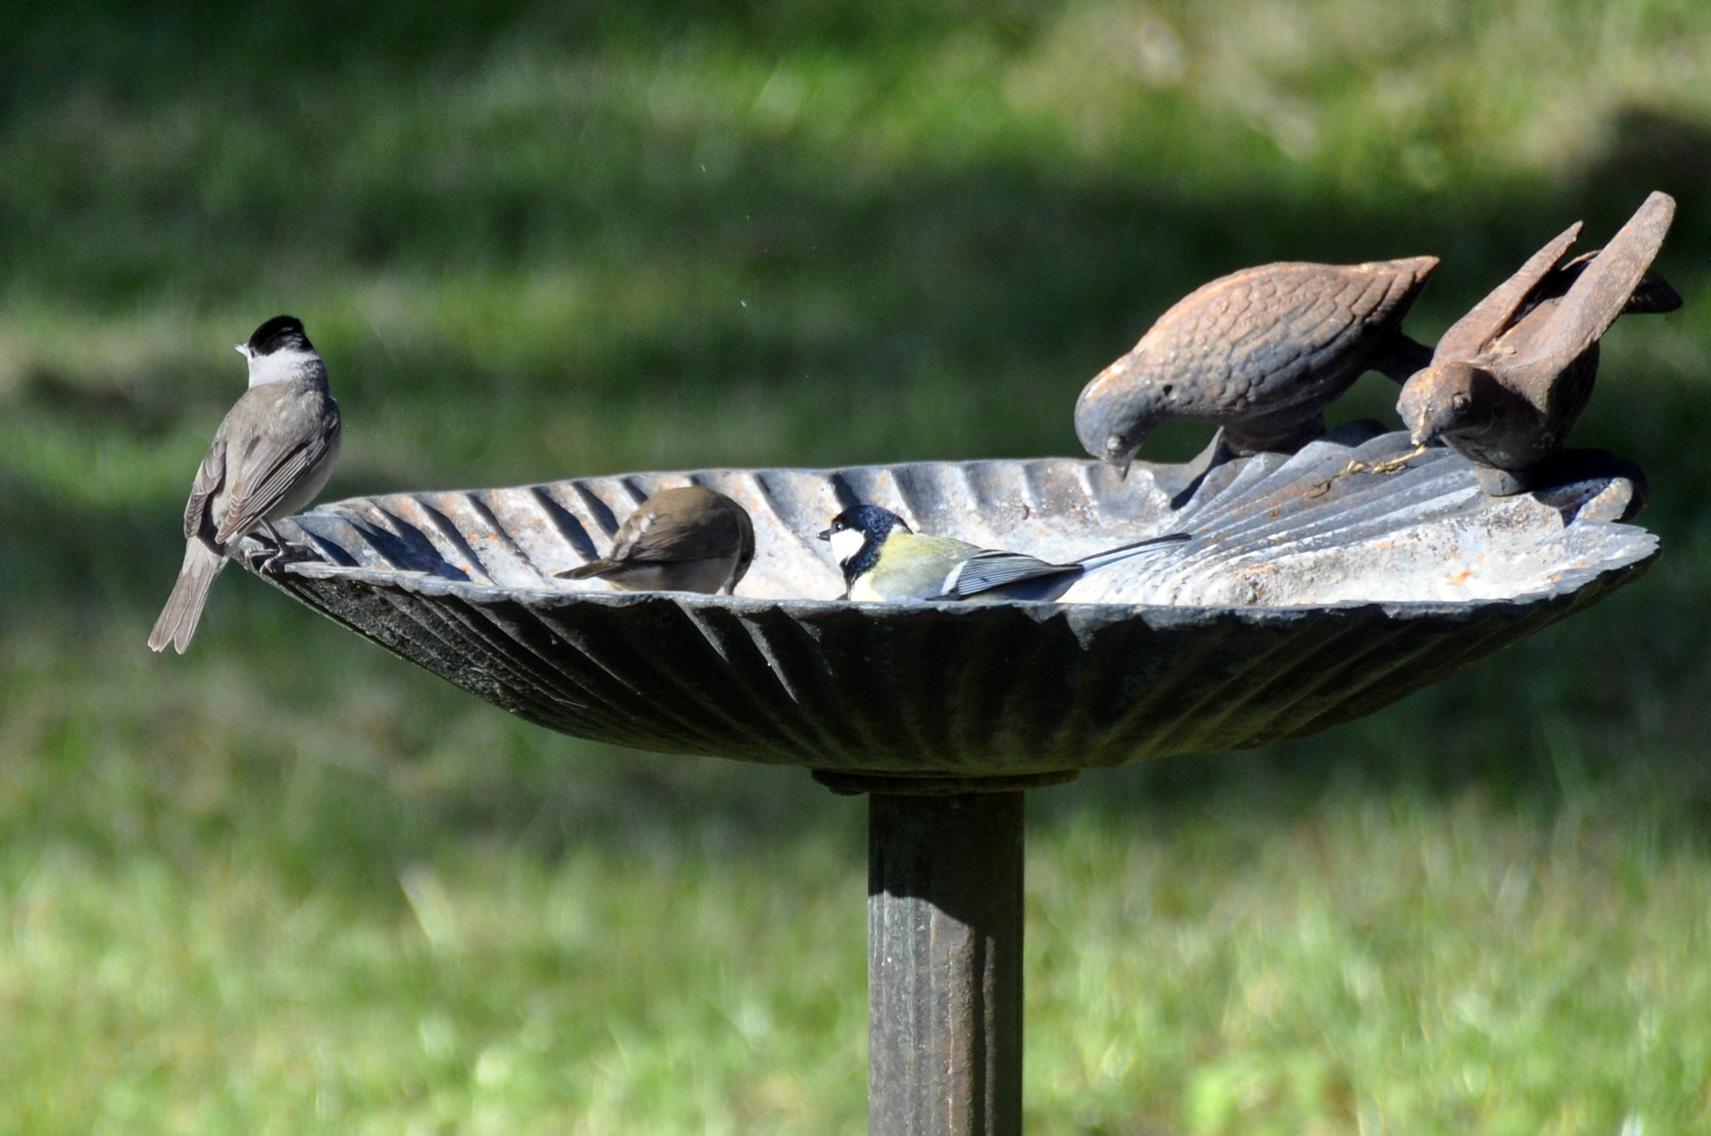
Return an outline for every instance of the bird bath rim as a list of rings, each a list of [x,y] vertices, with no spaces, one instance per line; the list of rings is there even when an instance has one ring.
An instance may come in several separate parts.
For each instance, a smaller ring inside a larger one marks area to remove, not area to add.
[[[437,576],[349,565],[310,562],[284,564],[283,572],[314,580],[347,580],[431,597],[454,596],[476,603],[524,599],[545,607],[590,604],[622,609],[666,600],[688,608],[715,608],[750,614],[775,611],[798,615],[849,610],[889,620],[896,613],[927,611],[970,618],[985,610],[1001,608],[1019,611],[1041,621],[1060,615],[1108,620],[1123,613],[1141,617],[1175,615],[1197,620],[1228,615],[1263,622],[1269,617],[1292,617],[1315,612],[1379,611],[1394,616],[1474,615],[1483,609],[1524,606],[1573,594],[1560,586],[1529,590],[1502,597],[1482,597],[1460,602],[1427,600],[1341,600],[1319,604],[1199,604],[990,600],[981,602],[907,599],[873,603],[836,599],[780,598],[709,594],[663,590],[613,592],[559,588],[509,588]],[[1645,552],[1629,559],[1564,571],[1565,582],[1571,575],[1583,587],[1607,577],[1646,569],[1662,552],[1657,536],[1635,525],[1619,526],[1644,533]]]
[[[1465,459],[1444,450],[1391,478],[1348,479],[1321,493],[1316,486],[1355,454],[1376,455],[1404,441],[1390,435],[1235,461],[1209,474],[1179,509],[1181,467],[1158,467],[1121,485],[1080,459],[907,464],[893,467],[637,474],[459,493],[389,494],[326,505],[280,525],[289,538],[309,541],[329,563],[295,563],[264,579],[376,642],[500,706],[557,731],[659,752],[701,753],[866,776],[1004,777],[1119,764],[1146,756],[1224,751],[1307,734],[1363,715],[1454,672],[1631,581],[1658,553],[1655,535],[1604,517],[1627,511],[1635,486],[1592,477],[1596,509],[1484,498]],[[761,549],[744,587],[771,594],[798,577],[823,593],[839,578],[813,532],[833,499],[852,495],[917,511],[924,530],[1014,538],[1009,547],[1067,557],[1179,525],[1199,538],[1106,571],[1127,594],[1208,594],[1224,575],[1274,600],[1321,587],[1318,574],[1289,567],[1328,555],[1330,593],[1348,583],[1333,569],[1346,564],[1379,576],[1399,561],[1432,573],[1442,593],[1447,567],[1478,562],[1518,591],[1458,600],[1385,598],[1289,603],[1032,602],[855,604],[845,600],[520,586],[597,554],[625,512],[658,488],[688,479],[737,495],[753,515]]]

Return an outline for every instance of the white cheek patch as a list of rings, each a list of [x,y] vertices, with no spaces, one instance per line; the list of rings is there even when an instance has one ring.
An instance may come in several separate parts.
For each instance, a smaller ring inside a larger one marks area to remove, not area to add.
[[[842,566],[858,555],[866,543],[867,537],[861,530],[845,529],[831,533],[830,542],[834,558]]]
[[[253,387],[298,379],[309,369],[320,366],[319,356],[315,353],[288,349],[283,349],[267,355],[250,355],[249,360],[249,386]]]

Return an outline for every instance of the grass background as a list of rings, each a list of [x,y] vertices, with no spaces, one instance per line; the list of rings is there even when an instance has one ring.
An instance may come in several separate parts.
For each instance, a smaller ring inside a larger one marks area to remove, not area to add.
[[[1711,130],[1711,16],[1696,1],[1370,7],[1342,0],[1148,4],[803,0],[744,4],[100,4],[0,8],[0,1132],[850,1132],[864,1119],[863,810],[786,771],[628,753],[527,728],[232,574],[188,657],[151,657],[142,644],[180,558],[177,517],[195,463],[242,377],[228,346],[276,310],[299,314],[330,361],[348,432],[330,496],[633,469],[1073,453],[1072,397],[1173,299],[1222,271],[1279,258],[1445,257],[1410,326],[1428,339],[1572,217],[1605,235],[1654,187],[1681,203],[1660,267],[1689,300],[1677,316],[1625,322],[1608,337],[1600,392],[1576,437],[1643,461],[1667,555],[1639,585],[1460,678],[1370,719],[1297,744],[1090,775],[1030,803],[1026,1109],[1031,1131],[1088,1133],[1711,1132],[1711,891],[1706,478]],[[1337,413],[1387,417],[1393,394],[1369,377]],[[1183,426],[1158,442],[1185,457],[1205,434]]]

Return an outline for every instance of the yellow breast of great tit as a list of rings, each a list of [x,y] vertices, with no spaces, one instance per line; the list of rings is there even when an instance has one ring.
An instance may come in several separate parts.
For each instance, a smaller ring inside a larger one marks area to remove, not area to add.
[[[869,602],[937,597],[943,593],[946,579],[970,555],[980,550],[978,546],[950,538],[895,531],[887,538],[871,568],[851,582],[848,596],[851,600]]]

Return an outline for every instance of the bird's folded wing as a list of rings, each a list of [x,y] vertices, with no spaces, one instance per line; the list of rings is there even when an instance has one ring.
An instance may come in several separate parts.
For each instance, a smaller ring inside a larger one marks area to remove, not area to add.
[[[198,469],[185,509],[183,524],[184,535],[187,540],[203,535],[208,524],[209,502],[225,481],[226,449],[224,440],[217,437],[211,445]]]
[[[1053,564],[1022,553],[992,550],[972,554],[947,576],[943,590],[945,596],[966,597],[1022,581],[1082,571],[1080,566]]]
[[[231,495],[215,541],[223,545],[235,536],[255,528],[292,489],[304,475],[324,458],[339,436],[340,426],[335,420],[330,430],[317,430],[306,440],[300,439],[294,444],[283,444],[279,438],[264,435],[254,439],[240,452],[235,461],[229,456],[227,470],[231,485]]]
[[[656,514],[646,514],[635,527],[622,529],[608,557],[614,561],[663,564],[704,559],[735,552],[741,539],[738,524],[730,514],[720,511],[698,518],[696,523],[688,524],[659,518]]]
[[[1434,349],[1434,361],[1439,363],[1471,359],[1486,349],[1494,339],[1510,325],[1532,292],[1553,269],[1579,235],[1582,223],[1576,222],[1528,259],[1521,268],[1478,303],[1444,333]]]

